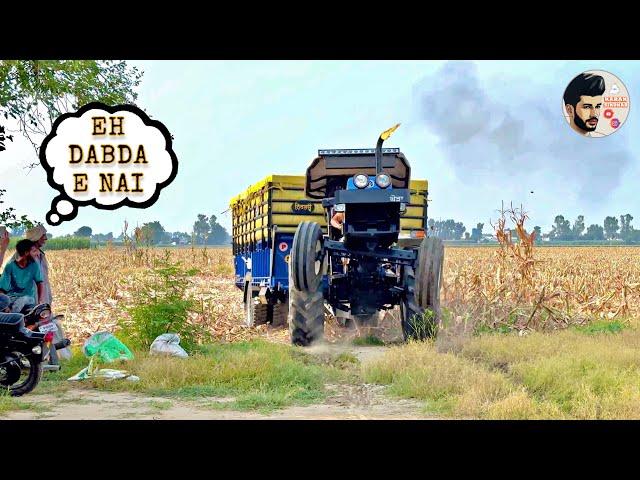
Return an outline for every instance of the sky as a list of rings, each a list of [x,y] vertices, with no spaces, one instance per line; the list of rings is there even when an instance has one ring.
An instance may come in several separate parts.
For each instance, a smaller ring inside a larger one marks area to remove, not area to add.
[[[81,206],[76,219],[48,229],[55,236],[68,234],[87,224],[96,233],[121,233],[125,219],[131,227],[158,219],[167,231],[190,231],[198,214],[214,215],[230,231],[229,199],[269,174],[303,174],[319,148],[373,148],[380,132],[400,122],[400,127],[384,146],[400,148],[411,164],[413,178],[428,179],[430,196],[429,214],[432,218],[461,220],[470,232],[477,222],[485,223],[484,233],[491,232],[489,222],[496,219],[502,202],[521,206],[529,213],[529,226],[539,225],[547,232],[558,213],[573,221],[579,215],[585,215],[585,224],[602,223],[605,216],[632,213],[640,228],[640,203],[637,196],[640,165],[636,152],[640,152],[640,112],[633,101],[640,90],[640,61],[256,61],[130,61],[144,71],[137,104],[165,125],[174,137],[174,148],[179,164],[177,178],[163,190],[157,203],[145,210],[126,207],[110,211]],[[621,129],[609,137],[594,139],[581,138],[564,122],[561,99],[568,82],[580,72],[594,69],[610,71],[621,79],[630,93],[630,114]],[[43,167],[29,170],[24,167],[36,161],[35,151],[20,134],[0,155],[0,188],[6,189],[5,203],[42,222],[57,192],[48,185]]]

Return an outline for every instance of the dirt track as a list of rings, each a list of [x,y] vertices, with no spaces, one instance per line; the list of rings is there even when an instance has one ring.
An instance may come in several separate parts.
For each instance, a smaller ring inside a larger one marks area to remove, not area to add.
[[[366,384],[356,385],[326,385],[329,394],[324,403],[314,405],[289,407],[266,415],[257,412],[239,411],[220,409],[220,403],[233,401],[233,398],[208,398],[196,400],[181,400],[146,396],[128,393],[116,393],[73,387],[63,393],[53,394],[32,394],[24,399],[39,408],[10,412],[2,419],[52,419],[75,420],[105,419],[110,420],[140,419],[153,420],[171,419],[177,420],[230,419],[429,419],[423,412],[421,404],[414,401],[393,399],[383,394],[384,387]],[[346,345],[323,345],[309,348],[309,353],[320,355],[348,352],[358,357],[362,363],[379,356],[385,351],[385,347],[358,347]]]

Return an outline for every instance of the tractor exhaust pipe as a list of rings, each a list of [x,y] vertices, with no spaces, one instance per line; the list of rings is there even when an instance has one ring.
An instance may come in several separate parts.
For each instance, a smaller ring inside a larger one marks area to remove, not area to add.
[[[376,159],[376,175],[383,173],[383,169],[382,156],[383,158],[382,150],[382,146],[383,142],[389,138],[400,125],[399,123],[393,127],[381,133],[379,137],[377,142],[375,155]]]

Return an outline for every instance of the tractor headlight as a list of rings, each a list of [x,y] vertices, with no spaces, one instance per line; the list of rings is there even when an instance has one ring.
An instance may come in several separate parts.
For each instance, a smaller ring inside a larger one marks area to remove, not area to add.
[[[376,177],[375,181],[378,186],[382,189],[384,189],[390,186],[391,182],[390,176],[386,174],[378,174]]]
[[[42,352],[42,350],[40,346],[35,346],[32,348],[32,352],[37,355],[40,355]]]
[[[401,204],[400,202],[400,212],[406,212],[407,207],[406,203],[402,202]]]
[[[367,175],[362,174],[358,174],[354,176],[354,184],[357,188],[362,189],[366,188],[367,187],[369,183],[369,179]]]
[[[336,204],[334,208],[334,211],[337,212],[344,212],[345,210],[346,205],[344,204]]]

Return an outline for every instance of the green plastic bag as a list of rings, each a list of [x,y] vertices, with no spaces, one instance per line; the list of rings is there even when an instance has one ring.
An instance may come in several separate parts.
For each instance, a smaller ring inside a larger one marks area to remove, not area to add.
[[[98,332],[90,337],[84,344],[83,351],[85,355],[93,360],[97,357],[100,363],[111,363],[120,360],[132,360],[134,357],[131,351],[119,340],[112,334],[108,332]]]

